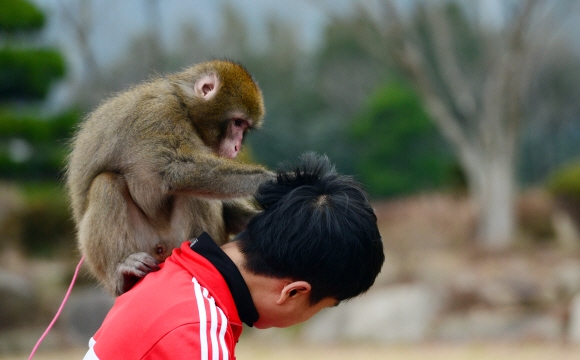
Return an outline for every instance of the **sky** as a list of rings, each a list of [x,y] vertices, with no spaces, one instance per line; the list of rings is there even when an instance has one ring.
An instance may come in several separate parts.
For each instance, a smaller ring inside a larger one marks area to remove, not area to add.
[[[160,23],[160,34],[163,44],[168,47],[174,46],[181,28],[186,24],[195,26],[201,33],[211,38],[221,28],[222,22],[220,15],[222,7],[229,2],[246,18],[253,35],[253,39],[258,43],[266,41],[265,30],[265,20],[274,15],[285,21],[291,21],[296,27],[303,44],[307,48],[315,47],[320,39],[321,32],[328,19],[328,13],[346,11],[356,3],[364,3],[373,1],[331,0],[295,0],[291,1],[277,0],[237,0],[232,2],[227,0],[161,0],[157,2],[159,11],[157,15]],[[128,46],[132,38],[147,29],[149,23],[146,4],[156,0],[93,0],[88,2],[91,6],[92,21],[89,41],[100,65],[113,64]],[[45,40],[60,47],[70,58],[75,68],[78,60],[78,50],[75,45],[75,32],[71,30],[71,19],[66,13],[75,15],[75,21],[83,21],[79,16],[79,5],[85,0],[34,0],[47,14],[47,22],[44,33]]]
[[[172,50],[179,42],[179,34],[184,26],[194,26],[199,33],[208,38],[216,37],[222,26],[222,9],[227,4],[231,4],[247,21],[252,41],[258,48],[267,41],[266,28],[267,20],[274,16],[295,26],[298,38],[306,50],[315,48],[322,38],[322,31],[332,15],[347,12],[355,6],[372,4],[375,0],[181,0],[31,0],[41,8],[46,16],[46,23],[40,37],[40,42],[59,48],[64,53],[67,63],[67,78],[55,85],[45,104],[45,110],[56,112],[67,105],[73,95],[75,86],[85,75],[86,63],[76,37],[78,33],[74,27],[75,23],[85,24],[90,31],[87,36],[89,45],[99,69],[108,69],[125,55],[133,38],[147,30],[151,23],[151,18],[155,17],[159,24],[158,33],[166,50]],[[152,15],[148,10],[152,4],[157,6],[158,11]]]
[[[373,7],[380,0],[32,0],[41,7],[47,16],[47,23],[42,34],[42,41],[63,50],[68,63],[68,80],[75,81],[83,78],[85,66],[72,24],[76,21],[81,23],[89,21],[88,41],[100,69],[106,69],[116,63],[130,45],[133,38],[149,28],[153,16],[158,19],[159,31],[163,46],[171,50],[177,45],[180,32],[184,25],[193,26],[202,34],[210,38],[215,37],[222,26],[221,14],[224,5],[228,3],[238,10],[249,26],[252,41],[258,48],[267,41],[266,30],[266,21],[274,16],[295,26],[298,38],[306,50],[314,48],[321,42],[323,29],[333,15],[347,13],[358,5]],[[501,7],[502,1],[518,1],[516,0],[484,0],[479,3],[481,18],[486,20],[484,26],[502,26]],[[67,96],[61,90],[51,94],[53,104],[65,104]],[[400,11],[409,8],[413,1],[398,0]],[[157,4],[158,12],[151,14],[147,12],[150,4]],[[88,5],[90,16],[83,18],[82,4]],[[65,81],[57,86],[66,87]]]

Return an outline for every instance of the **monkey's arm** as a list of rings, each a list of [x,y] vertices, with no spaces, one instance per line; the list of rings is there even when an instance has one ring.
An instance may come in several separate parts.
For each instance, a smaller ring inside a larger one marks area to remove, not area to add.
[[[225,223],[227,234],[236,234],[245,229],[251,218],[258,214],[261,211],[254,205],[250,199],[246,198],[239,198],[235,199],[231,199],[222,201],[223,207],[223,218]]]
[[[162,172],[162,179],[170,192],[186,192],[201,196],[220,199],[226,199],[253,195],[261,183],[275,179],[275,174],[258,165],[244,164],[209,154],[181,156],[165,166]]]

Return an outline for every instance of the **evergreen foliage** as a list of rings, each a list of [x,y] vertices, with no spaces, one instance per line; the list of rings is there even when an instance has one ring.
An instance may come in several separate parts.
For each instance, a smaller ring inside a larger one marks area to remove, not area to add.
[[[42,116],[34,109],[47,95],[53,82],[65,75],[65,63],[61,54],[53,49],[10,45],[12,37],[16,34],[40,29],[44,24],[44,16],[32,3],[22,0],[2,0],[0,7],[0,37],[4,38],[4,46],[0,48],[0,178],[15,180],[55,180],[59,178],[63,168],[66,154],[66,139],[70,138],[74,125],[78,120],[78,115],[73,111],[52,117]]]
[[[30,2],[23,0],[2,0],[0,4],[0,32],[11,33],[39,30],[44,24],[45,18],[42,12]]]
[[[50,49],[25,49],[5,48],[0,50],[0,97],[3,101],[12,100],[36,100],[45,98],[53,81],[63,76],[65,71],[64,59],[58,51]]]
[[[74,127],[78,120],[78,113],[73,110],[55,117],[43,119],[33,115],[25,116],[5,110],[0,110],[0,178],[13,179],[49,179],[56,180],[60,179],[66,155],[66,142],[72,135]]]
[[[397,82],[392,82],[379,89],[370,98],[368,104],[356,118],[351,129],[357,156],[357,168],[362,181],[366,184],[371,195],[378,197],[402,195],[424,190],[442,187],[451,180],[454,162],[453,157],[433,124],[425,113],[417,96],[409,87]]]

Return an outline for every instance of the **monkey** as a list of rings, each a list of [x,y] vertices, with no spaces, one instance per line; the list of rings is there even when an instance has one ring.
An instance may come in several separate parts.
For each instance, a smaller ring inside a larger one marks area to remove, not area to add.
[[[77,230],[77,245],[91,272],[112,295],[117,296],[127,291],[141,278],[151,271],[156,271],[168,255],[184,241],[195,237],[206,231],[220,245],[228,241],[230,235],[241,231],[257,210],[249,200],[260,184],[274,178],[274,174],[263,166],[243,163],[235,160],[247,132],[261,126],[265,112],[262,91],[243,65],[225,60],[213,60],[194,65],[181,72],[153,78],[124,92],[112,96],[84,118],[72,138],[65,171],[66,185]]]

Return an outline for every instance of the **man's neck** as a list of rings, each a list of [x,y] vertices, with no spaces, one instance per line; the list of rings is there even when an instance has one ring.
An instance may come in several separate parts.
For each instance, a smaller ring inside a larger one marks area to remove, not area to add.
[[[269,278],[263,276],[257,275],[245,269],[244,264],[245,260],[244,255],[239,248],[239,243],[236,241],[232,241],[221,246],[221,248],[237,267],[247,285],[251,295],[254,300],[254,304],[259,298],[258,293]]]
[[[283,279],[256,274],[248,270],[244,267],[245,259],[244,254],[240,251],[238,242],[234,241],[221,246],[221,248],[237,267],[247,286],[255,306],[260,316],[258,323],[261,323],[273,313],[272,308],[279,308],[276,304],[285,285],[293,281],[289,279]],[[255,324],[260,328],[259,324]]]
[[[244,260],[244,256],[243,255],[239,249],[238,244],[236,241],[232,241],[225,244],[220,247],[232,261],[238,268],[238,269],[242,274],[243,276],[243,270],[244,270],[242,265]]]

